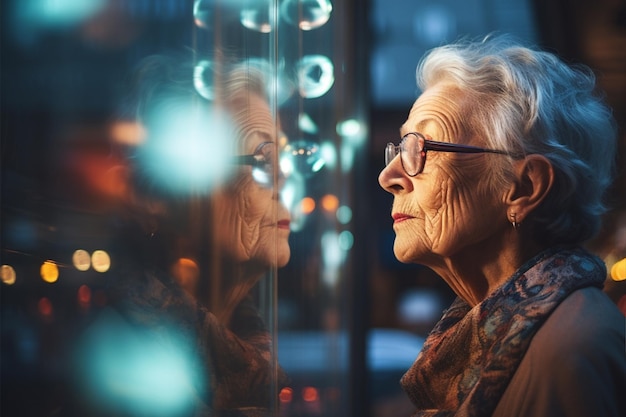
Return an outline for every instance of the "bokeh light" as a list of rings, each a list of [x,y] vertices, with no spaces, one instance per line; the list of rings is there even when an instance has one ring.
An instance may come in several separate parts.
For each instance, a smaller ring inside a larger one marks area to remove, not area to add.
[[[91,303],[92,293],[90,287],[84,284],[79,287],[79,288],[77,292],[77,298],[78,302],[82,307],[86,307],[87,306]]]
[[[300,130],[306,133],[313,134],[317,134],[319,129],[317,125],[313,120],[308,114],[303,112],[298,115],[298,126]]]
[[[111,260],[109,255],[106,251],[102,250],[97,250],[92,253],[91,260],[91,264],[94,270],[98,272],[103,273],[108,271],[111,265]]]
[[[172,265],[171,270],[172,274],[178,283],[192,294],[194,294],[198,281],[200,273],[199,266],[195,260],[188,258],[180,258]]]
[[[15,269],[11,266],[5,264],[0,267],[0,278],[3,283],[7,285],[13,285],[16,281],[16,273]]]
[[[335,213],[339,206],[339,200],[335,195],[329,194],[327,194],[322,197],[321,201],[321,205],[324,210],[325,211],[329,213]]]
[[[289,387],[286,387],[282,388],[279,394],[279,399],[281,403],[288,403],[292,401],[293,397],[293,389]]]
[[[299,60],[296,64],[296,70],[298,77],[298,85],[300,95],[305,98],[316,98],[322,96],[328,92],[334,83],[334,66],[332,62],[328,57],[321,55],[306,55]]]
[[[626,280],[626,258],[624,258],[619,261],[616,262],[611,268],[611,273],[610,273],[612,280],[617,281],[622,281]]]
[[[41,277],[44,281],[49,283],[53,283],[57,281],[59,277],[59,270],[57,264],[50,260],[46,260],[48,261],[43,262],[40,268],[40,273]]]
[[[240,21],[243,26],[249,29],[263,33],[269,33],[272,29],[270,18],[270,0],[255,0],[245,3],[245,4],[240,13]]]
[[[79,363],[77,367],[82,373],[84,397],[93,401],[95,406],[99,406],[105,415],[138,415],[159,417],[188,415],[189,407],[194,401],[194,387],[201,391],[203,387],[202,375],[194,371],[195,358],[191,357],[189,352],[193,352],[187,341],[179,336],[180,332],[164,324],[160,328],[161,335],[165,334],[169,337],[158,338],[149,332],[138,332],[117,315],[103,315],[96,326],[92,326],[81,342],[76,359]]]
[[[348,224],[352,219],[352,210],[349,206],[343,205],[337,209],[336,215],[338,220],[341,224]]]
[[[201,96],[208,100],[213,100],[215,97],[215,87],[214,82],[215,76],[213,68],[213,63],[209,60],[200,60],[194,68],[193,79],[195,89]]]
[[[139,147],[137,155],[140,166],[154,183],[161,188],[172,193],[186,195],[191,193],[204,194],[210,193],[213,188],[227,179],[234,170],[234,165],[230,163],[233,151],[235,133],[228,114],[206,106],[194,105],[193,100],[187,99],[166,98],[157,104],[149,116],[147,127],[149,135],[145,145]]]
[[[315,208],[316,204],[314,199],[310,197],[306,197],[301,200],[301,201],[300,205],[301,213],[305,215],[307,215],[313,212]]]
[[[77,270],[82,271],[86,271],[90,268],[91,264],[91,257],[87,251],[82,249],[78,249],[73,253],[72,260],[74,266]]]
[[[214,14],[213,11],[213,5],[211,4],[213,0],[195,0],[193,8],[193,15],[195,24],[200,28],[205,29],[210,29],[212,26],[212,22]]]
[[[354,242],[354,236],[351,231],[345,230],[341,232],[340,231],[338,238],[338,242],[339,246],[342,250],[346,251],[350,250],[353,246]]]
[[[324,168],[325,162],[320,151],[320,146],[315,142],[304,140],[297,140],[286,145],[281,154],[281,169],[285,169],[283,172],[290,174],[296,171],[305,178],[307,178]]]
[[[51,300],[46,297],[42,297],[38,302],[37,304],[37,308],[40,315],[45,318],[50,318],[53,314],[53,306]]]
[[[317,388],[308,386],[309,387],[304,387],[302,390],[302,397],[305,402],[313,402],[318,400],[319,398],[319,394]]]
[[[316,29],[322,26],[329,20],[332,10],[332,3],[328,0],[283,0],[280,11],[282,18],[289,23],[296,26],[305,31]]]

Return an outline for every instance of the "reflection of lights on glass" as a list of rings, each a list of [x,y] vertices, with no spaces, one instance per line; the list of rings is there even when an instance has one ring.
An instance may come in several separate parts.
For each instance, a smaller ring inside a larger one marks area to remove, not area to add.
[[[106,4],[104,0],[41,0],[16,2],[15,17],[23,23],[31,25],[31,30],[35,27],[39,26],[46,27],[57,27],[70,26],[86,20],[100,11]]]
[[[350,172],[353,166],[355,157],[355,151],[354,146],[347,142],[343,142],[341,145],[341,167],[343,172]]]
[[[302,397],[304,401],[308,402],[312,402],[317,401],[319,397],[318,392],[318,390],[314,387],[309,387],[311,386],[307,387],[302,388]]]
[[[289,387],[286,387],[282,388],[279,394],[279,398],[281,403],[288,403],[292,401],[293,397],[293,389]]]
[[[95,271],[103,273],[109,270],[111,263],[110,257],[106,251],[101,250],[97,250],[93,252],[91,258],[91,262],[92,266]]]
[[[329,20],[332,10],[332,3],[328,0],[285,0],[281,6],[281,16],[289,23],[297,26],[302,30],[306,31],[316,29],[323,25]]]
[[[338,198],[334,195],[330,194],[327,194],[322,197],[321,201],[321,205],[322,207],[326,212],[333,213],[336,211],[339,206],[339,202]]]
[[[47,260],[41,265],[40,269],[40,273],[41,277],[44,281],[49,283],[53,283],[57,281],[59,276],[59,272],[57,264],[51,260]]]
[[[80,271],[86,271],[90,268],[91,264],[91,258],[89,254],[86,250],[79,249],[74,252],[72,257],[72,261],[75,268]]]
[[[211,22],[213,14],[212,7],[212,0],[195,0],[194,2],[193,11],[194,21],[197,26],[204,29],[209,29],[211,26]]]
[[[184,415],[193,399],[190,387],[204,388],[201,378],[193,369],[192,363],[197,363],[197,359],[189,355],[193,351],[186,341],[176,336],[179,332],[163,323],[160,329],[167,336],[167,343],[163,343],[158,338],[132,330],[128,325],[122,324],[117,320],[109,320],[102,323],[85,338],[80,357],[82,361],[79,367],[85,388],[101,403],[103,415],[136,415],[139,409],[144,416],[175,416]],[[115,410],[107,409],[109,405],[114,406]]]
[[[53,312],[53,306],[51,301],[46,297],[42,297],[38,302],[37,306],[39,314],[44,317],[48,318],[48,317],[52,316]]]
[[[366,140],[366,128],[363,123],[355,119],[349,119],[344,121],[337,124],[336,129],[337,133],[344,139],[344,143],[348,144],[354,147],[359,147],[365,144]]]
[[[270,5],[268,0],[256,0],[246,4],[240,13],[240,20],[242,25],[247,28],[253,30],[263,33],[267,33],[271,32],[270,11]]]
[[[90,304],[92,295],[91,289],[86,285],[84,284],[79,287],[77,294],[77,297],[78,301],[81,306],[86,306]]]
[[[353,136],[361,133],[362,128],[362,124],[358,120],[354,119],[349,119],[344,121],[337,123],[336,130],[339,135],[344,136]]]
[[[207,60],[199,61],[194,68],[193,79],[194,86],[197,92],[203,97],[208,100],[213,100],[215,97],[214,76],[213,65],[211,61]]]
[[[301,200],[300,206],[301,212],[301,213],[305,215],[312,213],[315,208],[316,204],[314,199],[310,197],[306,197]]]
[[[339,246],[338,241],[338,234],[334,231],[325,231],[321,238],[322,256],[324,263],[324,267],[332,270],[340,266],[343,261],[343,252]]]
[[[626,280],[626,258],[623,259],[615,263],[611,268],[611,276],[612,280],[617,281],[622,281]]]
[[[344,205],[342,206],[341,206],[337,209],[336,216],[338,220],[341,224],[348,224],[352,219],[352,211],[350,207]]]
[[[8,285],[12,285],[15,283],[16,279],[16,274],[15,270],[12,266],[8,265],[2,265],[0,268],[0,278],[4,284]]]
[[[291,170],[300,173],[303,177],[308,177],[322,169],[325,164],[323,157],[322,159],[319,145],[313,142],[304,140],[300,140],[289,143],[283,150],[281,157],[285,159],[285,168],[291,168]],[[291,163],[291,167],[289,167],[289,160]],[[283,163],[281,161],[281,169]]]
[[[337,160],[337,151],[334,143],[330,141],[325,141],[320,144],[321,152],[321,158],[325,161],[325,165],[332,169],[336,166]]]
[[[308,55],[301,58],[296,64],[296,70],[298,78],[298,85],[300,95],[305,98],[316,98],[321,96],[328,92],[334,83],[334,67],[332,62],[328,57],[321,55]]]
[[[149,137],[144,146],[138,148],[137,157],[139,163],[149,177],[154,181],[155,185],[172,192],[182,194],[194,193],[207,194],[218,184],[224,181],[234,169],[234,165],[230,163],[235,134],[229,119],[224,112],[200,106],[194,106],[191,101],[169,98],[155,105],[155,110],[149,115],[148,124]]]
[[[298,127],[304,132],[311,134],[316,134],[318,131],[318,127],[315,123],[307,113],[300,113],[298,117]]]
[[[354,243],[354,236],[350,231],[344,230],[339,234],[338,238],[338,242],[339,246],[342,250],[347,251],[351,249]]]

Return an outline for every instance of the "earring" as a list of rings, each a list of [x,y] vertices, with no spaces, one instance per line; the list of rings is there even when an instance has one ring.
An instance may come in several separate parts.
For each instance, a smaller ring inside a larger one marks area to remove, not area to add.
[[[512,213],[509,215],[511,219],[512,228],[513,227],[516,231],[519,227],[520,225],[521,224],[516,221],[516,213]]]

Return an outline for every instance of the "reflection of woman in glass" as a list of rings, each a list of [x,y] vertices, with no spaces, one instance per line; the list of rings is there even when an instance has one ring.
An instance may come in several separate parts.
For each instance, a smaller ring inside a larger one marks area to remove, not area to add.
[[[87,330],[78,351],[79,411],[92,415],[193,416],[197,415],[252,416],[267,415],[274,405],[285,376],[272,363],[271,339],[252,296],[259,280],[273,268],[284,266],[289,260],[289,212],[280,202],[277,186],[283,180],[277,169],[277,127],[265,97],[265,88],[260,79],[244,69],[236,69],[220,75],[214,103],[230,121],[233,135],[213,142],[236,150],[228,157],[231,167],[206,195],[171,197],[169,192],[145,186],[151,182],[139,161],[128,170],[135,170],[131,192],[125,198],[129,210],[118,220],[119,235],[111,261],[118,259],[109,290],[110,305]],[[149,88],[143,112],[148,112],[155,100],[188,97],[196,110],[206,105],[179,84],[171,82],[167,68],[151,65],[166,82]],[[151,132],[149,125],[147,139],[143,147],[150,147]]]

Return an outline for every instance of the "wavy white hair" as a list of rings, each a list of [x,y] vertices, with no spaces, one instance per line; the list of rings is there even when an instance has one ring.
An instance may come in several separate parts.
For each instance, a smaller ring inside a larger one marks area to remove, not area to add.
[[[524,46],[504,35],[475,42],[463,41],[433,49],[421,61],[417,70],[417,82],[422,91],[441,81],[448,82],[457,87],[467,103],[461,123],[467,137],[481,138],[486,146],[522,154],[542,154],[552,163],[555,173],[553,189],[532,217],[535,225],[535,238],[546,243],[581,243],[593,237],[600,229],[601,217],[606,210],[603,197],[612,177],[616,148],[616,124],[610,110],[596,91],[595,77],[590,69],[584,66],[569,66],[553,54]],[[494,165],[488,167],[488,186],[493,190],[499,189],[511,178],[512,160],[508,158],[490,158]]]

